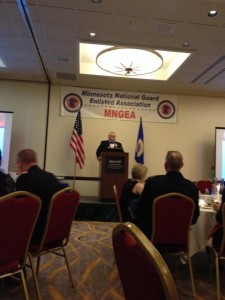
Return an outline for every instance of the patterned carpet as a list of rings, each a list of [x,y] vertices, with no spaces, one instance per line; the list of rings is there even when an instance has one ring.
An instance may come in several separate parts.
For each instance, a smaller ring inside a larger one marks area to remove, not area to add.
[[[124,298],[113,255],[111,238],[112,229],[118,224],[114,222],[78,221],[74,221],[71,233],[71,239],[67,251],[76,286],[75,289],[72,289],[67,270],[64,264],[64,259],[53,255],[47,255],[42,258],[42,262],[40,270],[39,281],[42,293],[43,300],[124,300]],[[210,274],[208,261],[205,253],[197,253],[193,258],[193,265],[195,278],[196,290],[198,295],[196,299],[201,300],[212,300],[216,299],[215,292],[215,275],[213,271],[213,281],[210,283]],[[165,258],[170,268],[175,280],[180,298],[182,300],[188,300],[192,299],[191,295],[189,275],[187,265],[180,265],[176,274],[174,272],[174,263],[171,259]],[[0,300],[20,300],[24,299],[23,291],[20,285],[15,286],[15,283],[6,282],[0,292]],[[29,269],[27,271],[28,287],[31,300],[37,299],[34,287]],[[225,269],[222,273],[221,281],[225,282]],[[225,289],[221,283],[223,295],[221,299],[225,299]]]

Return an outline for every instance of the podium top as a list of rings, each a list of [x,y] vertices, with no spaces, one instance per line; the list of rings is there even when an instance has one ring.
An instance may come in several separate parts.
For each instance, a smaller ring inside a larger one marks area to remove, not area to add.
[[[109,147],[106,152],[114,152],[112,153],[117,152],[124,152],[123,148],[111,148]]]

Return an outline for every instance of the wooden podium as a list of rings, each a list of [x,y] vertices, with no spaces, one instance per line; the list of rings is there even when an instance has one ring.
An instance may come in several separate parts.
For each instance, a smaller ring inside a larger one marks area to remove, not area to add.
[[[129,157],[128,153],[120,152],[102,152],[101,156],[100,167],[100,176],[99,195],[100,201],[111,202],[111,201],[115,202],[115,199],[113,191],[113,184],[117,185],[118,191],[120,192],[124,183],[127,181],[128,177],[128,157]]]

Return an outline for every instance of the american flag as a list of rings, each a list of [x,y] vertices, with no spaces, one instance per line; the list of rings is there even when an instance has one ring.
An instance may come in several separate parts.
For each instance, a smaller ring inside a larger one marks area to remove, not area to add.
[[[82,126],[81,113],[79,109],[75,122],[74,127],[72,134],[70,143],[70,147],[74,150],[76,163],[78,163],[81,169],[84,167],[84,162],[85,158],[84,147],[83,138],[82,133],[83,135]]]

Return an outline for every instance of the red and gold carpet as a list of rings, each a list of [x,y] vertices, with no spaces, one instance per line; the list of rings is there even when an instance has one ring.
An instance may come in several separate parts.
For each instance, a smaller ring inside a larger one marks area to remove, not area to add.
[[[124,300],[123,292],[121,286],[113,254],[112,243],[112,230],[118,224],[114,222],[80,221],[74,221],[71,232],[71,238],[67,250],[70,263],[76,286],[74,290],[72,288],[63,258],[49,255],[43,256],[39,276],[39,282],[44,300]],[[214,279],[210,283],[210,278],[209,265],[206,253],[198,253],[193,258],[193,265],[196,289],[198,295],[196,299],[201,300],[212,300],[216,299],[215,292],[215,273],[213,272]],[[176,276],[173,274],[173,261],[167,261],[175,280],[179,295],[181,300],[188,300],[192,299],[188,269],[187,265],[180,265]],[[12,283],[6,282],[0,292],[0,300],[20,300],[24,299],[23,291],[21,285],[16,286]],[[37,299],[30,271],[31,270],[27,270],[27,277],[30,299]],[[222,293],[222,299],[225,299],[225,289],[221,283]],[[222,272],[221,281],[225,283],[225,270]]]

